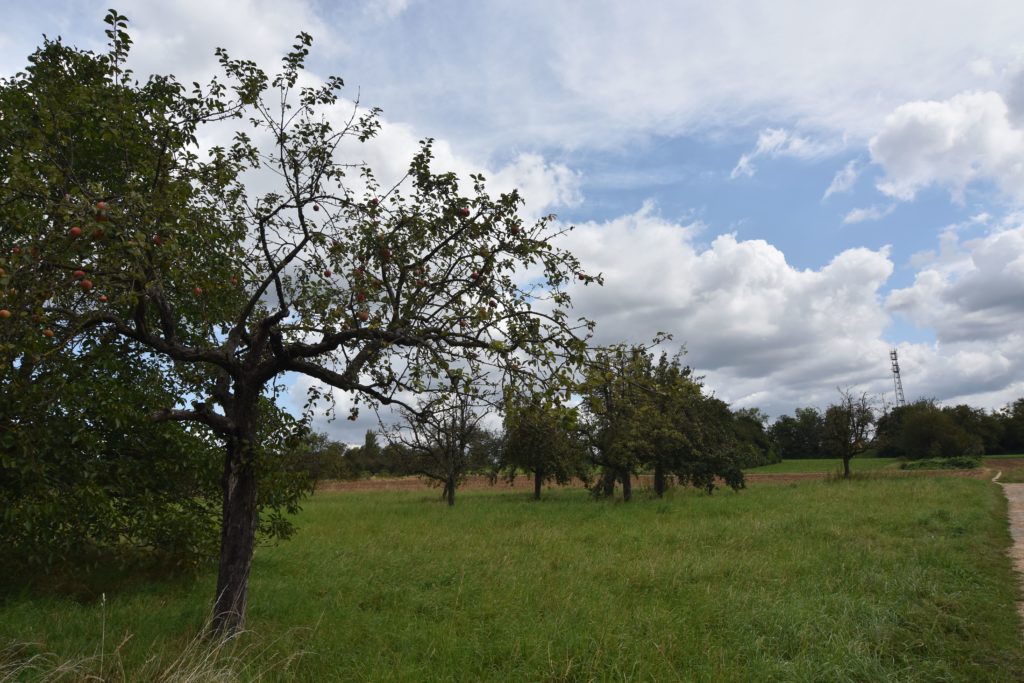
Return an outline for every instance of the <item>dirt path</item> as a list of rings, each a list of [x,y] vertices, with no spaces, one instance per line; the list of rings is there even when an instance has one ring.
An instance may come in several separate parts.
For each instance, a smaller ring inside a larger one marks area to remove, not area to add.
[[[1009,520],[1011,533],[1013,540],[1013,545],[1009,552],[1019,576],[1019,580],[1024,584],[1024,483],[1008,483],[1001,485],[1009,503]],[[1024,602],[1018,602],[1018,612],[1024,620]]]

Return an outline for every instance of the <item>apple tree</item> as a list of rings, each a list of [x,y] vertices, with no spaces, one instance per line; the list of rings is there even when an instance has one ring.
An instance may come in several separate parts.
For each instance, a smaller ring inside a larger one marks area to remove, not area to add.
[[[180,387],[175,401],[149,413],[154,420],[203,424],[221,445],[221,547],[212,628],[224,634],[242,628],[257,524],[261,406],[290,374],[316,379],[307,409],[341,392],[363,406],[400,405],[417,412],[407,397],[434,390],[484,393],[479,383],[572,373],[583,360],[591,322],[571,318],[566,284],[583,276],[577,258],[553,244],[561,229],[550,216],[529,224],[519,216],[522,201],[515,191],[491,197],[480,174],[473,176],[467,193],[456,174],[433,171],[430,139],[423,142],[403,178],[383,186],[356,154],[379,130],[378,111],[341,100],[342,79],[332,77],[312,86],[302,70],[312,39],[302,33],[275,76],[217,49],[224,76],[190,90],[170,76],[154,76],[140,83],[123,67],[131,42],[122,16],[109,14],[110,51],[96,56],[49,40],[31,57],[28,69],[0,83],[8,173],[0,188],[0,225],[15,226],[0,237],[6,312],[38,316],[38,336],[5,346],[5,367],[16,367],[31,355],[65,354],[82,334],[120,338]]]
[[[632,479],[641,466],[642,436],[637,412],[648,388],[645,384],[642,366],[647,350],[620,344],[598,350],[594,357],[594,362],[588,366],[581,387],[584,432],[594,463],[601,468],[601,476],[593,490],[596,495],[613,496],[616,481],[621,482],[624,500],[628,502],[632,497]]]
[[[843,477],[849,479],[851,475],[850,462],[853,457],[866,451],[873,445],[872,431],[876,421],[872,399],[866,392],[856,395],[848,390],[840,390],[840,401],[828,406],[823,416],[822,447],[826,455],[840,458],[843,464]]]
[[[554,481],[563,485],[568,484],[574,477],[589,482],[589,466],[585,446],[580,435],[576,411],[563,405],[552,397],[539,392],[527,394],[509,389],[504,406],[504,441],[502,451],[502,464],[511,482],[521,469],[532,474],[534,486],[533,499],[540,500],[543,482]]]
[[[402,420],[391,429],[389,440],[400,460],[400,468],[405,472],[423,477],[442,487],[442,499],[450,506],[454,506],[456,490],[470,472],[487,466],[488,447],[493,438],[482,424],[487,415],[486,406],[467,393],[452,391],[428,398],[416,406],[416,410],[402,409]]]
[[[71,331],[57,308],[82,305],[60,290],[86,292],[97,278],[90,264],[107,248],[123,249],[125,245],[103,211],[95,211],[55,240],[49,212],[67,212],[76,183],[122,197],[138,189],[135,173],[144,169],[153,128],[142,124],[167,96],[166,84],[157,80],[133,92],[115,87],[110,76],[119,47],[98,58],[49,40],[31,59],[26,73],[0,83],[0,172],[4,205],[0,210],[0,471],[0,540],[7,558],[34,576],[79,566],[93,558],[107,563],[142,549],[166,561],[192,564],[216,547],[221,510],[215,445],[201,424],[149,421],[147,414],[174,404],[188,389],[188,376],[159,361],[146,347],[102,325]],[[263,511],[259,531],[269,537],[288,536],[291,527],[284,515],[308,488],[308,479],[281,466],[299,427],[277,407],[264,399],[259,507]],[[95,304],[114,305],[111,293],[96,293]],[[185,197],[172,183],[166,183],[163,191]],[[170,211],[176,199],[154,201]],[[123,44],[125,37],[112,33],[111,38]]]
[[[655,356],[651,349],[641,346],[617,345],[600,350],[588,369],[583,387],[582,408],[595,461],[604,471],[597,494],[612,495],[616,480],[622,483],[624,501],[632,499],[632,476],[644,470],[653,472],[655,494],[662,497],[672,476],[682,483],[713,491],[720,480],[735,490],[744,486],[741,465],[742,448],[735,432],[732,416],[727,404],[703,393],[701,383],[681,361],[681,354]],[[653,341],[655,345],[669,338],[660,336]]]

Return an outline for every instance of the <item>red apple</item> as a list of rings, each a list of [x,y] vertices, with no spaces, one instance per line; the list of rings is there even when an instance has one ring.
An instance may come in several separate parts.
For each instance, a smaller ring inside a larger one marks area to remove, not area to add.
[[[108,297],[105,295],[100,295],[98,298],[99,302],[104,303],[108,302]]]
[[[360,321],[365,322],[367,321],[369,316],[368,311],[364,309],[357,312],[357,317]]]
[[[52,338],[54,335],[54,333],[52,329],[47,328],[43,330],[43,335],[48,338]]]
[[[238,279],[234,276],[232,276],[229,281],[231,285],[237,285],[238,283]]]
[[[386,247],[381,250],[381,258],[383,262],[389,261],[392,255],[392,251]]]
[[[497,303],[494,299],[490,299],[492,300],[489,300],[488,304],[491,308],[495,308],[497,307]]]
[[[319,211],[320,209],[320,205],[318,204],[314,204],[313,206],[313,210],[315,211]]]
[[[79,284],[84,291],[88,291],[92,289],[93,285],[92,281],[88,279],[83,279]]]
[[[470,276],[473,281],[478,280],[480,277],[480,273],[477,271],[473,271]]]
[[[11,317],[12,315],[11,311],[7,309],[0,309],[0,319],[6,319]]]
[[[69,231],[69,236],[72,238],[77,238],[81,236],[83,231],[80,226],[73,226]]]
[[[587,277],[584,273],[580,272],[582,273],[578,273],[578,279],[582,281],[587,279]]]
[[[372,198],[368,201],[371,207],[375,207],[378,205],[379,201],[377,198]]]
[[[12,252],[15,256],[21,254],[21,248],[17,246],[13,247]]]
[[[97,213],[95,216],[95,221],[100,222],[107,222],[109,219],[106,213]]]
[[[91,234],[94,239],[98,240],[103,238],[105,234],[103,228],[96,228]]]
[[[196,297],[200,297],[203,293],[203,291],[201,287],[196,286],[195,288],[194,286],[193,292]]]
[[[109,207],[108,203],[104,201],[98,201],[95,206],[96,210],[100,212],[107,211]]]
[[[459,216],[463,218],[468,218],[470,214],[470,209],[466,207],[461,207],[458,211]]]
[[[415,282],[416,286],[421,287],[423,287],[426,283],[427,282],[423,279],[417,279]]]
[[[520,231],[520,229],[518,225],[512,225],[510,228],[510,233],[513,235],[517,235]]]
[[[365,294],[362,292],[357,292],[356,295],[356,299],[358,303],[362,303],[365,302],[366,298]]]
[[[163,241],[162,237],[158,234],[153,236],[153,243],[157,246],[161,246],[163,245]]]
[[[80,280],[85,277],[86,274],[84,270],[74,270],[73,275],[75,278]]]
[[[323,272],[325,277],[331,277],[332,275],[332,271],[328,269]]]

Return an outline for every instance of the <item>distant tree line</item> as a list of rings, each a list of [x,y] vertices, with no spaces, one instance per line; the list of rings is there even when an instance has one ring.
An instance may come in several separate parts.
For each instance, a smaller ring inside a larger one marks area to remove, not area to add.
[[[314,479],[354,479],[377,476],[423,476],[442,487],[444,498],[452,505],[456,488],[470,473],[511,480],[524,475],[533,479],[533,496],[540,499],[544,484],[582,482],[599,498],[619,492],[629,501],[637,476],[647,476],[653,492],[660,497],[674,482],[713,491],[721,483],[736,489],[743,487],[742,470],[787,459],[835,457],[842,460],[847,474],[852,457],[871,452],[881,457],[916,459],[1024,453],[1024,397],[995,412],[964,405],[941,407],[934,400],[924,399],[877,413],[869,395],[841,392],[839,400],[824,410],[804,406],[771,422],[759,408],[731,408],[726,402],[704,393],[702,383],[677,356],[654,355],[643,347],[618,346],[605,349],[578,390],[581,401],[569,407],[556,397],[508,391],[503,403],[503,423],[495,432],[481,427],[478,414],[469,409],[460,421],[417,426],[409,421],[389,434],[384,444],[377,433],[369,430],[362,445],[349,447],[318,433],[310,436],[307,465]]]
[[[909,404],[890,408],[877,417],[870,445],[880,457],[915,459],[1024,453],[1024,398],[1020,398],[999,410],[989,411],[964,404],[942,407],[932,399],[922,399]],[[778,454],[785,459],[795,459],[828,457],[834,454],[828,443],[827,413],[812,407],[795,409],[793,414],[780,416],[768,429],[768,434]]]

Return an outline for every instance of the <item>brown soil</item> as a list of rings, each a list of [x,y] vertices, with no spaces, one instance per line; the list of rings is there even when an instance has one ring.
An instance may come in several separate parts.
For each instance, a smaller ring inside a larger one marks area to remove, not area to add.
[[[984,458],[984,466],[992,470],[994,475],[995,472],[1024,467],[1024,458]]]
[[[317,489],[325,491],[397,491],[426,490],[430,488],[430,481],[424,478],[413,477],[387,477],[364,479],[350,481],[334,480],[319,482]],[[482,475],[470,475],[458,490],[507,489],[521,491],[532,491],[533,481],[529,476],[519,476],[511,483],[502,477],[492,483],[489,477]],[[915,476],[940,477],[992,478],[996,469],[980,468],[975,470],[930,470],[908,471],[889,470],[879,471],[878,476]],[[787,484],[828,478],[828,473],[754,473],[745,476],[748,485],[765,484]],[[638,488],[651,487],[653,476],[641,475],[634,478],[634,485]],[[567,487],[582,487],[582,481],[575,481]],[[563,488],[554,484],[545,484],[545,487]]]

